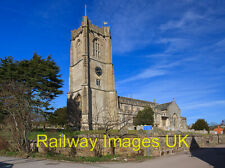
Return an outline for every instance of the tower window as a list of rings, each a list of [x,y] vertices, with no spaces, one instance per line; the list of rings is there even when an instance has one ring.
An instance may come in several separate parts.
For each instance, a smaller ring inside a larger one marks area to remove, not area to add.
[[[98,39],[94,39],[93,44],[93,56],[94,56],[98,58],[100,55],[100,47]]]
[[[102,74],[102,69],[99,67],[97,67],[96,66],[95,71],[98,76],[101,76]]]
[[[77,47],[77,55],[78,57],[81,51],[81,43],[80,39],[78,39],[76,49]]]
[[[99,86],[100,86],[100,80],[98,79],[96,79],[96,85]]]

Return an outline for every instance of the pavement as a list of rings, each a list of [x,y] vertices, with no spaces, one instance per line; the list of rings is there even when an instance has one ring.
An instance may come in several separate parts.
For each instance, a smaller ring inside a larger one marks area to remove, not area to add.
[[[27,159],[8,157],[0,157],[0,168],[146,168],[185,168],[209,168],[213,167],[218,168],[225,168],[225,144],[219,145],[215,147],[207,148],[203,148],[196,150],[192,152],[186,152],[154,158],[152,159],[139,162],[118,162],[96,163],[79,163],[63,161],[58,161],[38,159]]]

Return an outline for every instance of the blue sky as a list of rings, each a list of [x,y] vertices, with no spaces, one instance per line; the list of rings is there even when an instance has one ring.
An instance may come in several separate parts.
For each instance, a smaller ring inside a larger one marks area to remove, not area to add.
[[[11,56],[18,60],[25,59],[30,59],[35,51],[44,58],[51,54],[53,58],[61,68],[61,73],[64,80],[63,95],[57,98],[53,103],[55,107],[61,107],[66,105],[66,94],[68,90],[68,83],[70,48],[70,31],[80,26],[84,12],[84,4],[87,3],[87,16],[93,23],[99,26],[103,26],[103,22],[107,21],[111,27],[113,60],[115,72],[115,78],[116,88],[118,95],[151,101],[155,100],[159,103],[164,103],[170,101],[174,97],[182,112],[183,116],[187,117],[188,124],[192,123],[199,118],[204,118],[209,122],[215,122],[220,123],[222,119],[225,119],[225,1],[219,0],[208,1],[204,0],[195,1],[189,0],[175,0],[171,1],[167,0],[133,0],[127,1],[123,0],[95,0],[91,1],[77,0],[32,0],[28,1],[18,0],[0,0],[0,57]]]

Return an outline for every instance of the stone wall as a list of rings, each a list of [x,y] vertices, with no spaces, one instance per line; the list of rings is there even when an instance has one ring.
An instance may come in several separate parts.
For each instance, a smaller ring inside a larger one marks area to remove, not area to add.
[[[156,148],[151,145],[150,150],[150,155],[153,156],[159,156],[176,153],[178,152],[185,151],[194,150],[198,148],[202,148],[207,147],[214,146],[221,143],[225,144],[225,135],[189,135],[185,140],[189,147],[186,147],[184,143],[183,142],[179,148],[179,139],[178,134],[176,139],[177,145],[172,148],[168,147],[166,141],[167,143],[168,142],[170,146],[173,146],[175,140],[174,135],[169,134],[171,135],[168,135],[168,141],[167,141],[167,137],[166,135],[156,136],[151,135],[150,137],[151,141],[154,137],[158,138],[159,145],[160,146]],[[103,144],[104,142],[103,135],[97,136],[98,140],[95,149],[92,151],[90,151],[91,147],[85,148],[78,147],[76,148],[69,148],[67,143],[65,148],[60,147],[56,148],[46,148],[42,143],[38,149],[34,149],[36,145],[36,143],[32,143],[33,149],[33,150],[36,150],[41,153],[45,153],[50,151],[52,152],[61,153],[65,155],[78,156],[98,156],[110,154],[110,155],[114,154],[122,156],[147,156],[148,154],[148,148],[143,147],[141,143],[140,147],[141,145],[140,150],[136,151],[134,151],[132,146],[130,147],[119,147],[119,143],[117,140],[116,147],[104,147]],[[130,138],[131,142],[135,138],[140,138],[142,139],[147,138],[146,135],[142,134],[143,135],[133,136],[126,136],[126,138]],[[86,137],[89,138],[95,138],[97,137],[92,135],[91,137]],[[135,143],[133,144],[137,145],[139,141],[134,141]],[[179,138],[182,138],[186,135],[184,134]],[[83,136],[79,136],[80,139]],[[113,138],[117,138],[119,137],[115,137]],[[106,139],[107,141],[108,143],[108,139]]]

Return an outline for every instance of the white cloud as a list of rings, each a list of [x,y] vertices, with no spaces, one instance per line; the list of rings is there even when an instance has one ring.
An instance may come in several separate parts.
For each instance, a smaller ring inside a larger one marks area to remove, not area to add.
[[[132,95],[136,98],[152,101],[155,97],[160,103],[171,101],[174,96],[186,115],[198,117],[199,112],[194,115],[193,111],[201,111],[203,107],[223,105],[223,100],[219,101],[210,101],[209,97],[223,94],[221,91],[224,87],[224,83],[222,77],[225,67],[222,65],[224,53],[224,32],[225,28],[224,19],[224,5],[219,5],[213,2],[179,1],[150,1],[138,1],[134,0],[130,1],[96,1],[98,5],[94,12],[95,20],[103,21],[108,21],[112,29],[113,54],[121,55],[129,55],[124,53],[131,52],[132,59],[142,59],[147,63],[143,64],[146,68],[136,68],[134,69],[130,68],[131,72],[125,79],[121,80],[116,83],[119,86],[118,93],[124,95]],[[199,102],[200,99],[203,103]],[[220,85],[219,87],[214,85]]]
[[[122,84],[134,81],[138,81],[139,80],[151,78],[164,75],[168,73],[167,71],[159,69],[153,69],[149,68],[136,75],[132,77],[130,77],[126,79],[119,81],[118,84]]]
[[[188,110],[192,109],[196,109],[200,108],[213,106],[220,105],[225,105],[225,100],[215,100],[217,101],[212,101],[200,103],[191,104],[185,105],[184,104],[183,109]]]
[[[147,79],[159,76],[162,76],[167,74],[170,73],[169,69],[180,65],[183,63],[188,62],[195,60],[195,58],[186,58],[188,59],[183,59],[171,62],[169,62],[157,64],[154,66],[148,68],[144,70],[138,74],[134,76],[128,78],[120,81],[117,83],[122,84],[138,80]]]
[[[153,98],[157,99],[157,102],[163,103],[167,101],[171,101],[174,96],[178,102],[180,103],[178,103],[180,107],[183,107],[183,104],[187,104],[187,102],[194,102],[204,98],[215,93],[217,90],[218,85],[216,84],[211,83],[206,85],[201,84],[206,82],[202,81],[201,83],[196,79],[191,80],[183,78],[174,78],[172,79],[167,77],[163,79],[157,80],[148,81],[147,83],[141,85],[141,87],[138,87],[132,90],[127,86],[128,92],[132,92],[135,98],[144,99],[148,100],[150,98],[154,99]]]
[[[158,42],[163,44],[167,44],[168,45],[167,49],[163,52],[168,54],[170,53],[179,52],[185,51],[183,50],[190,48],[194,43],[191,39],[183,38],[179,38],[173,37],[175,38],[163,38],[159,39],[159,41]]]
[[[124,53],[143,48],[149,45],[153,40],[156,35],[158,27],[154,23],[159,16],[156,15],[160,15],[164,14],[160,12],[160,8],[162,8],[162,2],[145,1],[141,1],[136,0],[128,1],[115,0],[113,1],[95,1],[95,6],[91,12],[91,16],[95,18],[93,19],[101,24],[98,25],[102,25],[103,20],[108,22],[111,27],[113,50],[114,53]]]
[[[169,21],[166,23],[161,25],[160,28],[163,31],[171,29],[179,29],[184,27],[188,24],[194,24],[192,23],[200,19],[204,18],[204,17],[191,11],[186,12],[183,16],[183,17],[178,20],[175,20]]]

